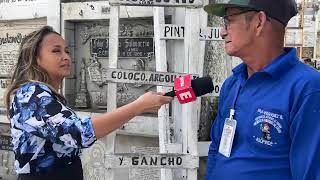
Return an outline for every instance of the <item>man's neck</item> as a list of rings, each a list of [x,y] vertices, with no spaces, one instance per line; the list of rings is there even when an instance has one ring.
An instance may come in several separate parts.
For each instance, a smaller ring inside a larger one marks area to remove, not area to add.
[[[248,78],[250,78],[250,77],[253,73],[258,72],[265,68],[268,65],[272,63],[272,61],[282,54],[284,52],[283,48],[277,48],[279,49],[267,50],[267,49],[259,51],[255,51],[255,52],[247,56],[245,56],[242,58],[243,62],[247,65]]]

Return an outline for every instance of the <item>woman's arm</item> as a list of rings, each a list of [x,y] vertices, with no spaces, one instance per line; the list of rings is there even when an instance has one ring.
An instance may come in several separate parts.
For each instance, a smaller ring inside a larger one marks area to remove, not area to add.
[[[173,98],[165,96],[161,93],[156,93],[148,92],[141,96],[136,100],[128,104],[114,110],[115,111],[105,113],[101,115],[98,115],[92,118],[92,122],[96,137],[98,139],[104,136],[117,129],[134,117],[142,113],[147,112],[157,112],[162,105],[171,102]]]
[[[72,148],[85,148],[91,146],[97,138],[100,138],[118,128],[129,120],[135,116],[144,112],[153,112],[158,110],[160,106],[171,101],[172,97],[166,97],[159,93],[158,94],[149,92],[143,95],[133,102],[117,109],[112,112],[108,112],[93,118],[88,117],[80,119],[74,112],[55,99],[54,95],[48,87],[42,84],[36,83],[29,83],[17,91],[12,105],[10,111],[10,116],[11,122],[14,128],[22,130],[34,135],[50,141],[53,143]]]

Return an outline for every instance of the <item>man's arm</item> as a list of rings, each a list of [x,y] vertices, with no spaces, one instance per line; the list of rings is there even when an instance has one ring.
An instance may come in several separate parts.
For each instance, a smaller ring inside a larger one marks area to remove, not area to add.
[[[210,178],[216,163],[216,155],[218,151],[220,141],[221,131],[219,127],[221,126],[221,122],[225,122],[223,121],[221,121],[221,110],[222,102],[224,98],[223,89],[224,91],[225,82],[222,86],[220,93],[218,106],[217,115],[212,125],[211,130],[210,137],[211,135],[211,141],[212,141],[209,147],[208,156],[207,168],[206,173],[206,180],[210,180]]]
[[[320,91],[305,95],[298,103],[297,101],[298,106],[292,116],[292,121],[290,129],[290,136],[292,140],[292,143],[289,156],[290,158],[290,162],[293,179],[298,180],[320,180],[320,168],[319,164],[320,160]]]
[[[218,151],[219,145],[219,140],[220,140],[219,136],[220,129],[219,131],[220,122],[218,121],[222,121],[220,119],[219,111],[218,110],[217,116],[214,121],[211,130],[211,139],[212,141],[209,147],[208,156],[207,168],[206,173],[206,180],[211,180],[210,178],[212,173],[213,173],[214,168],[216,163],[216,155]]]

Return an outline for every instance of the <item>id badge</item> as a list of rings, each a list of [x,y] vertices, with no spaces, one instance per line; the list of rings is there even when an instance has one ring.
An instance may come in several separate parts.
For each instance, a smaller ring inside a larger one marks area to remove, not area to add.
[[[222,136],[220,142],[219,149],[219,153],[227,157],[230,157],[233,141],[235,134],[237,123],[237,121],[231,118],[226,118],[223,129]]]

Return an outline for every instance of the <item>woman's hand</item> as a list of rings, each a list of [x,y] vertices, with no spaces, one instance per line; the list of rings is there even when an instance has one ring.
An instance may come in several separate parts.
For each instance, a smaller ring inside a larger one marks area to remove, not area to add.
[[[139,97],[135,102],[137,103],[139,108],[141,111],[141,113],[150,112],[157,112],[160,108],[162,105],[170,103],[173,99],[172,97],[164,96],[163,97],[164,93],[158,92],[159,93],[153,92],[147,92]]]

